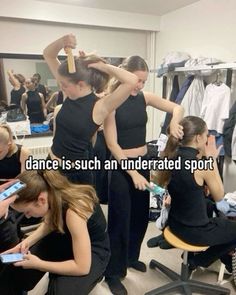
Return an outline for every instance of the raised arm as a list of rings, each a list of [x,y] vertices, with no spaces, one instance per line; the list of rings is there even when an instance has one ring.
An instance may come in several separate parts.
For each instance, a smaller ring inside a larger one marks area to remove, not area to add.
[[[170,101],[166,99],[161,98],[158,96],[152,93],[148,92],[144,92],[145,99],[147,104],[155,108],[172,114],[172,119],[170,123],[170,133],[177,138],[182,138],[183,134],[183,127],[178,123],[182,120],[184,113],[184,108],[181,106]]]
[[[76,39],[74,35],[72,34],[68,34],[56,40],[50,44],[44,49],[43,54],[44,58],[48,65],[54,77],[58,80],[58,68],[60,64],[60,62],[57,57],[60,50],[67,47],[72,48],[72,49],[76,47]]]
[[[9,77],[9,79],[14,89],[16,90],[20,89],[21,85],[19,81],[17,80],[19,79],[16,79],[13,73],[13,70],[8,70],[7,73]]]
[[[137,76],[132,73],[118,67],[103,63],[102,61],[97,63],[91,64],[88,66],[103,72],[107,73],[110,77],[114,77],[116,79],[121,83],[115,91],[105,96],[98,101],[95,105],[93,115],[93,119],[97,124],[101,124],[106,117],[110,113],[119,107],[129,96],[132,91],[135,87],[138,81]]]
[[[216,159],[219,155],[220,149],[223,147],[221,146],[217,148],[216,146],[215,137],[211,135],[208,139],[208,142],[205,148],[205,156],[208,157],[212,157],[214,161],[213,164],[213,169],[209,169],[205,171],[200,171],[199,173],[203,175],[203,180],[207,185],[211,194],[211,195],[215,201],[221,201],[224,196],[224,188],[219,172]]]
[[[127,158],[125,154],[120,146],[117,141],[117,130],[115,120],[115,112],[112,112],[112,113],[108,115],[104,122],[104,132],[106,143],[109,149],[116,160],[120,163],[120,161]],[[126,170],[126,171],[131,177],[133,181],[135,188],[142,190],[145,190],[146,186],[149,186],[149,183],[138,171],[134,170]]]

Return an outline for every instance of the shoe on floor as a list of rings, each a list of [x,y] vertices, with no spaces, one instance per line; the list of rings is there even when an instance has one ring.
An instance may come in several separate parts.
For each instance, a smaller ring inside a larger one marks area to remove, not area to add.
[[[128,267],[134,268],[136,270],[141,272],[145,272],[147,271],[147,267],[146,267],[145,263],[144,263],[140,261],[135,261],[130,263],[129,263]]]
[[[162,234],[158,236],[152,238],[147,241],[147,245],[149,248],[158,247],[160,242],[164,239],[163,235]]]
[[[113,295],[127,295],[128,293],[126,289],[122,283],[121,282],[119,278],[105,278],[105,281],[108,285],[110,290]]]

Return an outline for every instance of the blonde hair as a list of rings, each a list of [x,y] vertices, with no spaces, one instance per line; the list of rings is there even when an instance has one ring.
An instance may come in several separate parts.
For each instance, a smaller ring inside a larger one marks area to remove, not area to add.
[[[10,128],[7,124],[0,124],[0,142],[1,144],[8,145],[9,143],[9,148],[8,150],[7,157],[9,157],[17,151],[17,146],[14,141],[12,132]]]
[[[93,213],[95,205],[98,201],[95,190],[91,185],[80,185],[71,183],[68,179],[57,171],[44,170],[38,171],[25,171],[16,177],[25,183],[26,183],[27,187],[18,193],[19,197],[15,202],[15,204],[20,203],[29,203],[37,201],[38,197],[41,192],[48,192],[48,201],[51,214],[49,221],[49,227],[52,229],[63,233],[63,206],[66,205],[77,214],[77,215],[86,220],[89,215]]]

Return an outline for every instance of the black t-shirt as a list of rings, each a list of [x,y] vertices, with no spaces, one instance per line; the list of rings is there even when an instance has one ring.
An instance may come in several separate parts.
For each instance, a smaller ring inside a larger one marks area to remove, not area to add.
[[[4,159],[0,160],[0,178],[8,179],[15,178],[19,173],[20,175],[21,169],[20,157],[21,151],[21,146],[19,145],[17,145],[18,149],[14,154],[9,157],[5,157]]]

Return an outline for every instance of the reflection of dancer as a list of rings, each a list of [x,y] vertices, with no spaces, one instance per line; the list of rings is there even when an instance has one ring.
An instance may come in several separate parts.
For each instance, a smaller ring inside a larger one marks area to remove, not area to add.
[[[81,294],[88,294],[100,279],[105,269],[109,259],[109,245],[108,236],[106,230],[106,222],[96,196],[95,190],[91,186],[85,185],[78,185],[70,183],[66,178],[56,171],[26,171],[19,175],[19,179],[27,184],[27,188],[19,192],[19,196],[11,207],[23,213],[28,217],[44,217],[44,220],[38,229],[12,249],[6,251],[11,253],[20,252],[26,253],[24,261],[14,264],[21,267],[6,266],[0,274],[0,294],[6,294],[17,295],[26,290],[32,289],[44,274],[45,272],[49,272],[49,283],[47,295],[51,295],[55,294],[60,295],[68,294],[72,295]],[[30,246],[30,252],[26,252]]]
[[[63,156],[73,162],[78,159],[90,159],[91,143],[92,138],[107,115],[123,103],[137,82],[136,76],[124,70],[114,66],[106,64],[100,57],[93,55],[87,55],[83,54],[75,59],[76,72],[72,74],[68,72],[68,65],[66,60],[60,64],[57,58],[59,51],[64,47],[75,48],[76,44],[75,36],[71,34],[63,37],[50,44],[44,51],[44,57],[50,69],[60,85],[61,89],[68,96],[56,116],[54,129],[55,133],[51,150],[50,155],[52,159],[57,159],[60,161]],[[72,169],[69,171],[63,171],[72,181],[93,184],[94,180],[93,171]],[[93,91],[100,93],[105,89],[110,76],[113,76],[121,82],[120,86],[111,94],[99,99],[97,97]]]
[[[48,101],[46,105],[46,107],[49,113],[54,111],[55,107],[58,105],[62,104],[66,98],[66,95],[60,90],[61,91],[57,91],[52,94]]]
[[[25,114],[29,116],[30,123],[41,123],[45,120],[46,112],[45,104],[44,99],[42,93],[39,93],[36,89],[36,82],[35,78],[28,78],[25,83],[27,90],[27,92],[22,95],[22,108]]]
[[[183,127],[184,135],[181,141],[176,140],[173,136],[169,137],[163,156],[174,159],[180,156],[182,162],[180,167],[184,167],[185,160],[195,160],[202,156],[213,157],[214,160],[213,169],[201,170],[196,170],[192,173],[188,170],[183,169],[164,172],[161,171],[157,172],[157,180],[158,184],[168,186],[168,190],[171,196],[171,207],[169,215],[168,224],[175,235],[187,242],[196,245],[206,245],[210,247],[205,251],[195,255],[189,259],[190,268],[193,269],[199,266],[207,267],[219,258],[226,264],[227,268],[231,271],[231,257],[227,254],[236,247],[236,222],[217,217],[213,218],[209,218],[207,214],[207,203],[205,200],[204,184],[207,185],[213,200],[218,201],[224,197],[224,189],[217,166],[216,159],[219,154],[219,149],[216,148],[215,139],[212,135],[208,138],[208,130],[206,124],[202,119],[192,116],[187,116],[180,123]]]
[[[34,80],[35,78],[36,84],[36,91],[43,94],[44,100],[44,102],[46,102],[47,96],[47,91],[46,87],[42,84],[40,84],[41,79],[41,75],[39,73],[35,73],[33,76]]]
[[[14,74],[12,70],[8,70],[7,73],[9,77],[9,81],[13,87],[13,88],[11,91],[11,95],[10,104],[16,104],[17,106],[21,106],[21,102],[22,94],[26,91],[24,85],[25,81],[25,77],[23,75],[19,74]]]
[[[111,244],[111,257],[106,274],[106,279],[111,291],[115,294],[127,294],[127,291],[121,283],[119,278],[126,277],[127,267],[132,267],[139,271],[146,272],[146,266],[143,262],[139,261],[140,248],[145,234],[148,223],[149,203],[149,192],[145,190],[149,183],[149,171],[145,170],[135,170],[123,171],[120,169],[117,171],[112,171],[109,196],[108,219],[108,228]],[[130,158],[135,160],[139,157],[147,160],[146,131],[147,116],[146,107],[149,105],[157,109],[168,112],[173,113],[173,118],[170,125],[170,133],[180,139],[182,135],[182,127],[177,123],[181,120],[183,113],[183,108],[167,100],[161,98],[154,94],[141,91],[146,81],[148,74],[148,67],[145,61],[139,56],[133,56],[128,58],[122,63],[121,67],[133,73],[138,77],[139,81],[127,101],[122,104],[116,111],[109,115],[104,124],[104,129],[107,145],[114,157],[118,160]],[[113,86],[117,87],[118,83]]]

